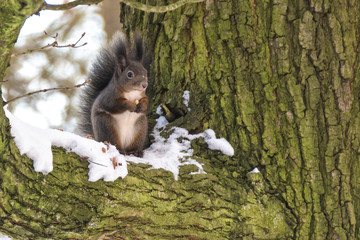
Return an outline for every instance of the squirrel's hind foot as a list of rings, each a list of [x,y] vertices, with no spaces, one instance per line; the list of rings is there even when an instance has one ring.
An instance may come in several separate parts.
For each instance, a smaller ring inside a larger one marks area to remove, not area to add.
[[[143,151],[134,151],[128,152],[121,150],[118,149],[119,153],[125,156],[132,155],[136,157],[142,158],[143,156]]]

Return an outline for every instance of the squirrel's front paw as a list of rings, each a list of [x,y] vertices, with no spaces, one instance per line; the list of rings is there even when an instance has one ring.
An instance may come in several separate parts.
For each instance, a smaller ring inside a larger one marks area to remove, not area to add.
[[[144,112],[147,110],[147,102],[145,101],[140,100],[136,106],[136,111],[137,113]]]
[[[130,103],[129,105],[129,109],[127,109],[131,112],[137,112],[137,105],[133,103]]]

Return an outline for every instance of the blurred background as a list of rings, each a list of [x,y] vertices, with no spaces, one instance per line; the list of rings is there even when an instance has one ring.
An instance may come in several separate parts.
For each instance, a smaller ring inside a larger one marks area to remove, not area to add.
[[[33,91],[50,88],[75,86],[84,82],[87,78],[87,74],[91,64],[100,49],[115,32],[121,29],[119,18],[120,10],[118,0],[104,0],[101,4],[90,6],[80,6],[64,11],[54,11],[46,10],[28,18],[20,32],[11,61],[11,65],[8,69],[2,91],[6,101]],[[77,114],[79,106],[79,98],[82,88],[75,88],[70,90],[45,92],[39,93],[9,103],[8,108],[15,116],[25,122],[35,126],[46,128],[57,128],[76,133]],[[56,48],[50,47],[43,50],[35,51],[25,54],[21,54],[29,50],[38,49],[54,42],[54,38],[50,37],[58,34],[57,40],[59,45],[75,44],[84,32],[86,33],[77,45],[88,44],[78,48]],[[69,1],[59,0],[47,0],[47,4],[61,4]]]

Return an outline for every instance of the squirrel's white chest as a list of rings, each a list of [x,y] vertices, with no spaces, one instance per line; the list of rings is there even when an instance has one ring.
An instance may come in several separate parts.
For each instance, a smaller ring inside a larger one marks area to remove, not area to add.
[[[132,143],[133,138],[136,134],[137,130],[136,123],[141,114],[142,113],[138,113],[126,111],[120,114],[114,114],[113,117],[115,118],[117,125],[117,129],[120,142],[122,148],[124,149]]]
[[[133,139],[133,138],[138,130],[136,125],[138,118],[143,114],[141,113],[132,112],[128,111],[119,114],[115,114],[111,115],[115,118],[117,125],[118,135],[120,139],[121,148],[125,149],[128,146],[132,143]],[[133,102],[142,98],[141,92],[139,91],[132,91],[124,94],[124,97],[130,101]]]

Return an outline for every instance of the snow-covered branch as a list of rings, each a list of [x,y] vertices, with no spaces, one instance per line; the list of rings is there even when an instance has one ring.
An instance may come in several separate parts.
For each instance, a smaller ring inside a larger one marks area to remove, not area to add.
[[[127,165],[128,162],[147,164],[151,166],[150,169],[163,169],[173,173],[175,180],[178,180],[179,170],[182,165],[195,165],[199,170],[190,174],[206,174],[203,169],[202,164],[195,160],[191,146],[191,141],[201,137],[207,142],[209,148],[213,150],[218,150],[227,155],[232,156],[234,153],[234,148],[223,138],[217,139],[213,130],[209,129],[200,134],[192,135],[185,129],[177,127],[173,127],[168,131],[173,131],[166,140],[160,133],[164,131],[168,122],[161,112],[160,107],[156,111],[160,116],[158,119],[153,131],[154,141],[150,147],[144,151],[144,158],[139,158],[120,154],[114,146],[102,143],[71,133],[53,129],[44,129],[28,125],[15,117],[6,109],[5,112],[10,121],[11,129],[11,133],[14,137],[14,141],[19,149],[21,154],[25,154],[34,161],[33,165],[36,172],[41,172],[45,175],[53,170],[53,158],[51,146],[61,147],[78,155],[89,162],[89,181],[96,181],[102,179],[105,181],[114,181],[119,177],[123,178],[128,174]]]

